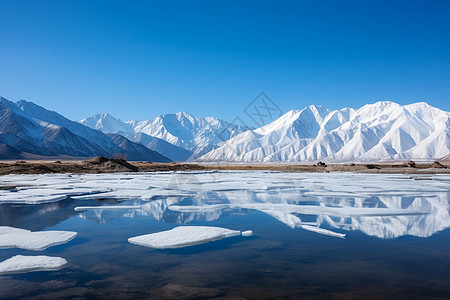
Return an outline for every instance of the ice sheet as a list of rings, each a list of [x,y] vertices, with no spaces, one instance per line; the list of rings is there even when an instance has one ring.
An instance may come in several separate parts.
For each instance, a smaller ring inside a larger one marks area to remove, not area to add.
[[[138,198],[144,200],[150,200],[156,197],[167,197],[200,196],[210,193],[229,195],[251,191],[256,197],[265,202],[273,202],[281,200],[302,201],[302,197],[308,197],[315,200],[322,197],[370,197],[375,194],[380,194],[394,196],[429,196],[438,192],[449,192],[447,183],[448,175],[430,176],[431,180],[420,184],[406,175],[335,173],[326,174],[288,173],[270,173],[261,171],[259,172],[166,172],[123,174],[119,173],[111,174],[82,174],[72,175],[66,174],[12,175],[0,176],[0,185],[18,186],[15,191],[5,190],[0,190],[0,203],[37,203],[58,201],[68,197],[83,199],[103,198],[124,199]]]
[[[0,249],[9,248],[19,248],[29,250],[33,250],[38,251],[43,250],[49,247],[66,243],[76,237],[77,233],[69,231],[44,231],[32,232],[28,230],[6,226],[0,226]]]
[[[203,226],[180,226],[167,231],[149,234],[134,237],[127,239],[130,243],[148,247],[160,249],[173,248],[178,248],[196,245],[226,238],[241,235],[240,231],[217,227]]]
[[[30,256],[16,255],[0,263],[0,275],[6,274],[19,273],[31,272],[36,271],[46,271],[57,270],[65,266],[67,262],[64,258],[58,257],[42,256]]]

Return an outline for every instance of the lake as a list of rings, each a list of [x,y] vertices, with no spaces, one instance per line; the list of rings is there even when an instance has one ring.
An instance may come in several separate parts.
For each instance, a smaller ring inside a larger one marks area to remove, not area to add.
[[[0,299],[37,298],[47,299],[76,298],[102,299],[107,298],[156,299],[300,299],[359,299],[363,298],[406,299],[450,299],[450,216],[449,211],[450,175],[357,174],[353,173],[282,173],[257,171],[252,172],[176,172],[103,174],[11,175],[0,177],[0,185],[16,187],[0,190],[0,224],[34,231],[61,230],[78,232],[77,237],[69,242],[39,251],[12,248],[0,250],[0,262],[16,255],[45,255],[65,258],[69,263],[60,270],[0,275]],[[154,233],[186,225],[214,226],[243,231],[252,229],[254,236],[237,236],[188,247],[173,249],[154,249],[129,243],[128,238],[139,235]],[[97,206],[96,209],[75,211],[76,207]],[[125,206],[123,209],[101,209],[105,208]]]

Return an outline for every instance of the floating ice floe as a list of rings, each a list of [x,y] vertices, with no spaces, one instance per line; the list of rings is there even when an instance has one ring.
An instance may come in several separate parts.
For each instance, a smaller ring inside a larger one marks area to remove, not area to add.
[[[77,211],[100,210],[128,210],[139,209],[142,207],[140,206],[131,206],[117,205],[115,206],[83,206],[75,207],[74,210]]]
[[[341,238],[345,238],[346,234],[339,233],[329,230],[317,227],[308,225],[301,225],[300,227],[303,229],[321,234],[336,237]]]
[[[59,257],[41,256],[30,256],[16,255],[0,263],[0,275],[6,274],[21,273],[37,271],[48,271],[57,270],[65,266],[68,262],[63,258]]]
[[[0,249],[11,248],[19,248],[29,250],[33,250],[38,251],[43,250],[49,247],[66,243],[76,237],[77,233],[69,231],[44,231],[32,232],[28,230],[6,226],[0,226]]]
[[[243,236],[247,236],[245,237],[252,236],[253,236],[253,231],[251,230],[245,230],[247,231],[242,231],[241,234]]]
[[[231,237],[241,235],[240,231],[217,227],[203,226],[180,226],[167,231],[133,237],[128,239],[130,243],[148,247],[160,249],[173,248],[178,248],[196,245]],[[245,231],[241,233],[244,236],[248,236],[252,235],[252,231]]]

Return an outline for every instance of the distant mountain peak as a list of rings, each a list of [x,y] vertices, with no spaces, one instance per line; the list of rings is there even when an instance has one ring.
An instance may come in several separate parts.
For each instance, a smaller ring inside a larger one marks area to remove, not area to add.
[[[178,117],[193,118],[195,117],[191,114],[187,112],[178,112],[174,114]]]

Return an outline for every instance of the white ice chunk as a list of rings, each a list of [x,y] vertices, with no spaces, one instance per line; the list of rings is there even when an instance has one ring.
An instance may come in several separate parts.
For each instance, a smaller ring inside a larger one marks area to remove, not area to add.
[[[31,272],[36,271],[45,271],[58,270],[68,263],[64,258],[59,257],[39,256],[27,256],[17,255],[0,263],[0,275],[4,274],[19,273]]]
[[[314,232],[325,235],[341,238],[345,238],[346,234],[339,233],[335,232],[325,229],[313,226],[307,225],[301,225],[301,229],[302,228],[306,230]]]
[[[4,234],[17,232],[19,234],[23,233],[25,231],[29,231],[27,230],[18,228],[7,226],[0,226],[0,237]]]
[[[235,236],[241,235],[240,231],[217,227],[203,226],[179,226],[167,231],[133,237],[128,239],[130,243],[148,247],[161,249],[172,248],[178,248],[196,245]]]
[[[243,236],[247,236],[245,237],[251,236],[253,235],[253,231],[251,230],[245,230],[247,231],[242,231],[241,234]]]
[[[74,210],[77,211],[98,210],[122,210],[139,209],[142,207],[140,206],[131,206],[117,205],[115,206],[83,206],[75,207]]]
[[[0,249],[5,248],[19,248],[29,250],[34,250],[38,251],[43,250],[49,247],[66,243],[76,237],[77,233],[69,231],[44,231],[32,232],[28,230],[6,226],[0,226]]]

